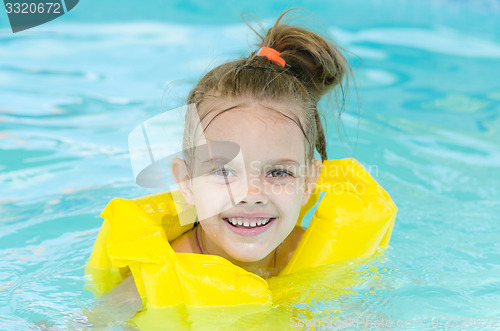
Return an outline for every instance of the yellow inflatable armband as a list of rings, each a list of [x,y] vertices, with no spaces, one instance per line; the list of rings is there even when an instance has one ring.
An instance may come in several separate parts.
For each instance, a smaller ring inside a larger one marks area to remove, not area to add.
[[[180,226],[171,192],[167,192],[133,199],[113,199],[101,214],[104,220],[85,270],[89,282],[88,286],[96,296],[102,295],[121,282],[131,271],[145,308],[161,308],[184,304],[190,306],[222,306],[248,304],[272,304],[272,297],[266,280],[235,265],[220,256],[189,253],[176,253],[169,243],[192,228],[193,224]],[[368,257],[375,253],[376,249],[387,245],[391,235],[397,209],[390,197],[355,159],[325,160],[321,175],[308,203],[302,207],[297,225],[301,225],[303,217],[318,201],[322,191],[324,193],[300,242],[291,259],[278,277],[309,268],[351,259]],[[194,212],[194,207],[186,206],[188,212]]]

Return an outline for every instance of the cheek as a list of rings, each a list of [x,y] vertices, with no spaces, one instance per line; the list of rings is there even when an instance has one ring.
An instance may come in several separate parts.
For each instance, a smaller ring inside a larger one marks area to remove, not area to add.
[[[199,219],[201,220],[210,218],[216,216],[222,212],[231,208],[232,206],[231,192],[226,185],[217,184],[203,178],[197,178],[193,180],[192,186],[194,197],[194,201]]]
[[[269,196],[282,212],[283,214],[292,216],[300,211],[302,199],[303,199],[304,193],[303,181],[299,180],[296,180],[285,183],[279,184],[271,184],[268,188]]]
[[[271,195],[276,196],[282,196],[288,199],[294,199],[300,197],[304,194],[304,180],[301,178],[291,178],[291,179],[271,181],[266,185],[267,190]]]

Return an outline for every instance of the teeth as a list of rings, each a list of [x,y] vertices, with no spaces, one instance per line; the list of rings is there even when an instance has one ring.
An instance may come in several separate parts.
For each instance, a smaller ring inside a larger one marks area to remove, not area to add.
[[[265,225],[270,222],[270,218],[262,219],[260,219],[256,221],[250,221],[247,219],[241,218],[237,217],[239,218],[228,218],[228,220],[231,224],[236,225],[248,227],[253,227],[258,226]]]

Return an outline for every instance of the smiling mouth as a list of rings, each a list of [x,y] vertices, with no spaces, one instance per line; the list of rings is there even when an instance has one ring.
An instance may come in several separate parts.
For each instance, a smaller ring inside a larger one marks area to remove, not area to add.
[[[249,229],[263,227],[267,226],[267,225],[277,218],[273,217],[269,218],[260,218],[262,217],[254,218],[249,218],[238,217],[234,218],[224,218],[224,222],[225,221],[230,225],[237,228],[244,228]]]

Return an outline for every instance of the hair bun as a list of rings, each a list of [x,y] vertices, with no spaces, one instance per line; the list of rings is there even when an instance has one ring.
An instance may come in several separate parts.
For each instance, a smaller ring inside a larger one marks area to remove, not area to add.
[[[332,41],[328,41],[323,37],[313,32],[298,26],[294,26],[281,23],[283,16],[291,10],[288,10],[281,14],[275,23],[266,33],[262,40],[262,46],[266,46],[271,47],[277,50],[282,58],[286,60],[288,70],[300,79],[309,92],[318,99],[329,91],[334,86],[341,83],[349,67],[346,59],[340,51],[340,47],[334,45]]]

